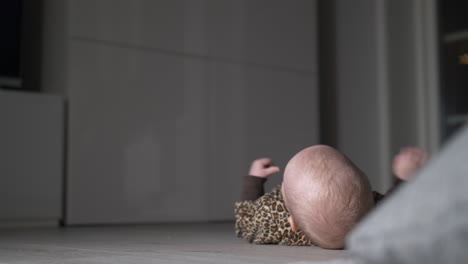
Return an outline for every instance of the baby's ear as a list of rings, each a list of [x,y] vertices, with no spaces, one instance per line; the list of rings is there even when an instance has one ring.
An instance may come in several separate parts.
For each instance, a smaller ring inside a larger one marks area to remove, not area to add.
[[[292,231],[297,232],[299,228],[298,227],[292,216],[289,216],[288,220],[291,226],[292,230]]]

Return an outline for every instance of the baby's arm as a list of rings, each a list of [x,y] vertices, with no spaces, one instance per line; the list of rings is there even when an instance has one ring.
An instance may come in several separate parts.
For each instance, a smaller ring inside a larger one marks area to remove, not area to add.
[[[280,171],[279,167],[273,165],[273,161],[269,158],[262,158],[253,161],[250,168],[248,176],[244,177],[242,186],[241,195],[241,200],[255,200],[264,194],[264,189],[263,185],[268,177]]]
[[[396,178],[393,185],[390,189],[386,194],[387,195],[391,194],[394,191],[400,186],[402,182],[406,181],[413,177],[420,168],[423,167],[429,158],[429,155],[426,150],[418,147],[406,147],[401,149],[399,153],[394,157],[392,166],[393,172]]]
[[[416,174],[417,171],[426,163],[429,158],[429,154],[424,149],[417,147],[405,147],[400,150],[399,154],[397,154],[393,160],[393,172],[397,178],[403,181],[406,181]]]

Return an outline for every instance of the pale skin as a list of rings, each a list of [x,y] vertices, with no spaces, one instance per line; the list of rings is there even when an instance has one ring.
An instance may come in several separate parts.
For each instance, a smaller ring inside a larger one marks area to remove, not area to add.
[[[273,161],[269,158],[261,158],[253,161],[250,168],[249,173],[250,176],[260,177],[261,178],[265,178],[265,179],[277,173],[281,170],[278,166],[275,166]],[[295,232],[299,229],[297,225],[292,216],[290,216],[288,220],[290,224],[293,231]]]
[[[417,147],[405,147],[400,150],[400,152],[394,157],[392,166],[393,172],[397,178],[402,179],[400,180],[406,181],[413,177],[420,168],[423,167],[428,160],[429,159],[429,155],[427,151],[421,148]]]
[[[262,178],[267,178],[272,175],[279,172],[280,168],[279,167],[274,165],[272,159],[268,158],[261,158],[253,161],[252,163],[249,171],[249,175]]]

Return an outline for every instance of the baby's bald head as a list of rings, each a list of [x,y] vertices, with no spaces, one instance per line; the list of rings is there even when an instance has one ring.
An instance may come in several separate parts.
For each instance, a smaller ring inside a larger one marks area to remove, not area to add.
[[[299,152],[289,161],[284,172],[283,189],[283,194],[286,205],[295,221],[304,233],[315,243],[324,248],[343,248],[345,236],[354,226],[374,205],[372,192],[367,177],[345,156],[333,148],[322,145],[307,148]]]

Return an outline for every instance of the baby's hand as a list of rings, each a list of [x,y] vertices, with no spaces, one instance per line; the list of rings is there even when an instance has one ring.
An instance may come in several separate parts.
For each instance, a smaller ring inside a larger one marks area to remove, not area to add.
[[[274,174],[280,171],[280,168],[277,166],[273,166],[273,161],[269,158],[263,158],[255,160],[254,160],[251,165],[249,173],[250,176],[254,176],[262,178],[267,178],[273,174]]]
[[[396,176],[400,179],[406,181],[410,179],[427,161],[429,158],[429,154],[424,149],[417,147],[406,147],[401,149],[399,154],[394,157],[393,164],[393,171]]]

